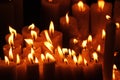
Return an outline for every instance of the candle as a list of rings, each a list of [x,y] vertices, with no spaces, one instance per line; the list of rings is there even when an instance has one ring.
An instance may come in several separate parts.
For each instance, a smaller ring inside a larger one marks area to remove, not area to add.
[[[16,80],[16,64],[15,64],[11,62],[9,62],[9,60],[7,56],[5,56],[5,61],[1,60],[0,61],[0,76],[1,80]]]
[[[111,15],[112,7],[111,3],[108,3],[102,0],[101,2],[101,0],[97,2],[99,3],[97,4],[92,4],[91,7],[91,28],[92,36],[94,36],[98,33],[100,32],[98,31],[102,31],[100,30],[105,29],[106,23],[110,22],[108,21],[110,20],[106,19],[106,15],[112,16]]]
[[[23,27],[22,32],[22,36],[23,34],[24,39],[27,38],[31,38],[31,30],[34,30],[37,34],[38,36],[40,31],[39,32],[39,28],[38,28],[33,24],[31,24],[31,25]]]
[[[103,67],[104,65],[104,70],[103,71],[104,75],[104,79],[107,80],[112,80],[112,69],[113,63],[114,51],[113,53],[114,47],[115,35],[116,25],[112,22],[108,24],[107,24],[106,28],[106,32],[105,45],[104,58],[104,62],[102,63],[104,63]]]
[[[44,80],[54,80],[55,78],[55,60],[53,56],[51,54],[47,53],[46,54],[46,58],[44,62],[43,63],[43,72]]]
[[[88,5],[85,4],[81,1],[79,1],[79,2],[73,5],[72,8],[72,12],[73,16],[77,19],[78,24],[78,28],[81,35],[82,33],[82,39],[86,39],[88,37],[89,31],[89,9]]]

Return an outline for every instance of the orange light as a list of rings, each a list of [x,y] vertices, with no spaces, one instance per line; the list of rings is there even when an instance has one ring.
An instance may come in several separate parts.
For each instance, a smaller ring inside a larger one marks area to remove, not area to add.
[[[76,55],[76,52],[73,50],[69,49],[68,52],[69,50],[69,55],[72,56]]]
[[[117,21],[116,24],[117,29],[119,29],[120,27],[120,25]]]
[[[49,60],[55,61],[55,58],[53,57],[54,56],[49,53],[46,53],[46,59]]]
[[[9,65],[10,62],[9,61],[8,57],[6,56],[3,58],[5,59],[5,63]]]
[[[35,63],[39,63],[38,59],[39,58],[35,57]]]
[[[52,43],[52,42],[49,35],[47,30],[44,31],[46,39],[46,40],[51,43]]]
[[[93,55],[92,53],[94,61],[98,61],[98,56],[96,52],[93,52]]]
[[[29,25],[28,30],[33,30],[35,27],[36,26],[32,23],[33,24]]]
[[[11,33],[8,39],[8,42],[11,47],[14,45],[14,35],[12,34]]]
[[[33,55],[31,53],[29,54],[28,55],[28,59],[30,63],[33,63],[34,61]]]
[[[45,59],[45,58],[44,54],[41,54],[41,60],[44,61]]]
[[[50,23],[49,30],[50,35],[51,34],[54,34],[54,25],[52,20]]]
[[[98,6],[102,11],[103,9],[105,4],[104,0],[99,0],[98,2]]]
[[[31,30],[31,35],[33,39],[37,39],[37,32],[33,30]]]
[[[13,29],[10,25],[9,27],[9,32],[14,35],[17,36],[17,33],[15,29]]]
[[[76,56],[74,54],[73,59],[73,60],[76,65],[78,61]]]
[[[87,61],[84,57],[84,65],[88,65]]]
[[[31,54],[34,55],[35,53],[34,49],[32,47],[31,49]]]
[[[59,54],[61,58],[63,58],[63,54],[62,50],[60,46],[58,46],[57,49]]]
[[[33,45],[33,40],[31,39],[24,39],[27,44],[31,46]]]
[[[9,52],[9,57],[12,61],[13,59],[12,47],[10,47]]]
[[[108,15],[106,15],[106,19],[109,20],[112,18]]]
[[[106,35],[106,31],[103,29],[102,30],[102,39],[105,39]]]
[[[74,44],[77,44],[78,42],[78,40],[74,38],[73,41]]]
[[[49,0],[47,1],[52,2],[54,0]]]
[[[68,63],[68,61],[65,57],[64,59],[64,62],[67,63]]]
[[[118,54],[118,52],[114,52],[114,56],[117,56]]]
[[[101,50],[101,48],[100,43],[97,47],[97,51],[100,52]]]
[[[87,40],[83,40],[82,45],[82,46],[84,49],[87,45]]]
[[[16,62],[18,64],[20,64],[20,57],[17,53]]]
[[[69,17],[67,12],[66,15],[66,23],[69,24]]]
[[[84,5],[85,4],[81,1],[80,0],[77,4],[79,8],[80,11],[84,11],[85,10]]]
[[[81,64],[83,61],[82,56],[80,54],[78,57],[78,64]]]
[[[88,38],[88,42],[92,42],[92,35],[89,35]]]
[[[113,80],[116,80],[115,70],[117,70],[117,67],[114,63],[113,68],[113,72],[112,76]]]
[[[64,54],[69,52],[67,48],[62,48],[62,53]]]
[[[45,40],[44,44],[52,53],[53,51],[54,46],[53,48],[53,46],[50,42],[46,41]]]

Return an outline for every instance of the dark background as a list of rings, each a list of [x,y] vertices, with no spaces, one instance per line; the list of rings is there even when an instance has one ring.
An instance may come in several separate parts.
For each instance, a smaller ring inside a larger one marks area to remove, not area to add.
[[[41,17],[43,16],[41,9],[41,4],[40,6],[41,1],[39,0],[23,0],[23,5],[21,10],[23,10],[23,16],[22,14],[23,20],[23,24],[19,25],[16,25],[16,23],[13,23],[16,21],[14,14],[18,13],[17,14],[20,12],[17,13],[17,11],[15,4],[17,4],[13,2],[16,0],[10,0],[12,1],[6,0],[0,0],[0,5],[4,5],[5,7],[6,8],[1,8],[4,6],[0,6],[0,53],[0,57],[3,58],[3,52],[2,48],[5,43],[5,39],[4,39],[6,34],[9,33],[8,28],[9,24],[10,25],[18,31],[16,32],[19,32],[20,34],[22,27],[23,27],[27,25],[30,25],[31,23],[35,23],[36,26],[40,28],[40,31],[48,27],[46,24],[45,25]],[[86,2],[89,6],[93,3],[97,2],[97,0],[86,0]],[[112,2],[113,4],[114,0],[106,0],[108,2]],[[7,19],[2,19],[2,18],[6,18]],[[4,14],[1,15],[1,13],[2,13]],[[11,11],[12,9],[13,11],[13,12]],[[15,9],[16,11],[14,11]]]

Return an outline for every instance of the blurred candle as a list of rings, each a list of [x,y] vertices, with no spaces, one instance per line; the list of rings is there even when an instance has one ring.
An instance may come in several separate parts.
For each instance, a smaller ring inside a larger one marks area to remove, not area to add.
[[[113,22],[109,22],[111,23],[107,24],[106,28],[106,32],[105,45],[104,58],[103,67],[104,65],[103,69],[104,69],[103,71],[104,75],[103,73],[104,77],[104,80],[112,80],[112,69],[113,63],[114,51],[115,37],[116,26]]]
[[[98,33],[100,32],[98,31],[102,31],[100,30],[105,29],[106,25],[106,23],[110,22],[108,21],[110,20],[106,19],[106,15],[107,15],[111,16],[112,8],[112,4],[110,3],[108,3],[103,0],[98,0],[98,4],[96,3],[91,5],[91,28],[92,36],[94,36]]]
[[[73,16],[77,19],[78,24],[78,28],[81,35],[82,33],[82,39],[86,39],[89,33],[89,7],[86,3],[85,5],[82,1],[79,1],[79,2],[73,5],[72,8],[72,12]]]

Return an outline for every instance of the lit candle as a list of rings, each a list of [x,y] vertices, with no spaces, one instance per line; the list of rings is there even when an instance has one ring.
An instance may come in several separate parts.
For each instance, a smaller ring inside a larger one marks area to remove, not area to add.
[[[24,39],[27,38],[31,38],[31,30],[34,30],[37,34],[38,36],[40,31],[39,29],[40,28],[38,28],[33,24],[31,24],[31,25],[23,27],[22,32],[22,36],[23,34]]]
[[[5,61],[1,60],[0,61],[0,74],[1,80],[16,80],[16,64],[13,63],[9,61],[8,57],[6,55],[5,57]]]
[[[104,58],[103,67],[104,65],[103,69],[104,68],[103,72],[104,74],[103,73],[104,77],[104,80],[112,80],[112,69],[113,63],[114,51],[113,53],[114,49],[115,37],[116,25],[112,22],[108,24],[107,24],[106,28],[106,32],[105,45]]]
[[[91,28],[92,36],[94,36],[98,33],[100,32],[98,31],[102,31],[100,30],[105,29],[106,25],[106,23],[110,22],[108,21],[110,20],[106,19],[106,15],[107,15],[111,16],[112,8],[112,4],[110,3],[108,3],[102,0],[98,0],[98,4],[92,4],[91,7]]]
[[[75,4],[72,6],[72,11],[73,15],[77,20],[78,24],[78,28],[81,35],[82,33],[82,39],[86,39],[89,33],[89,8],[87,4],[85,4],[81,1],[79,1],[79,2]]]

